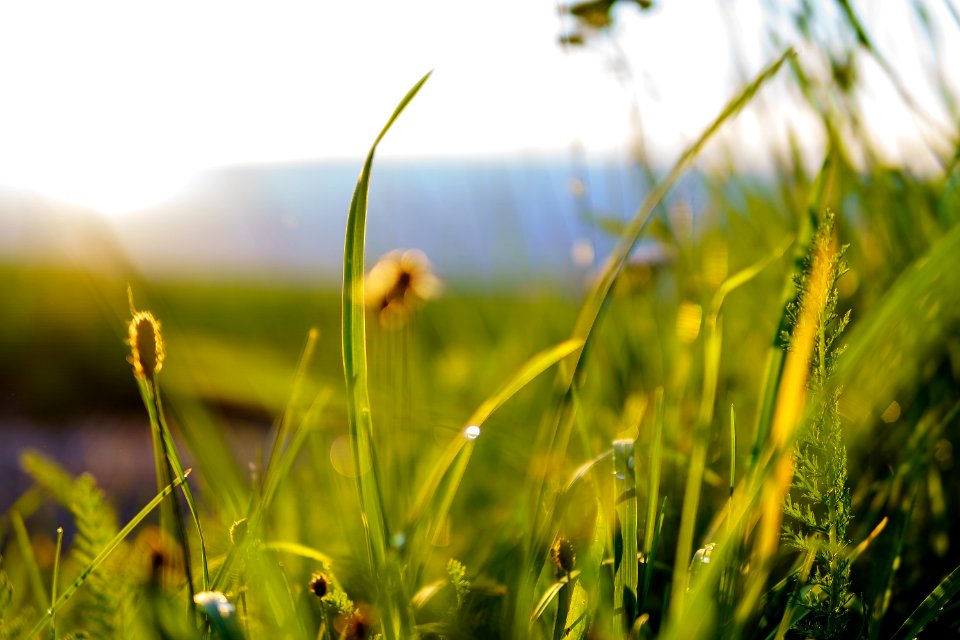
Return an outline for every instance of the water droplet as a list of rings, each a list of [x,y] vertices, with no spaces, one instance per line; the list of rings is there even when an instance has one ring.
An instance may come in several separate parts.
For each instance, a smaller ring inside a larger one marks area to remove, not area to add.
[[[396,532],[392,537],[392,543],[395,548],[402,549],[406,542],[406,538],[405,534],[401,532]]]
[[[473,425],[469,425],[464,431],[464,435],[467,439],[471,440],[475,440],[480,436],[481,430],[479,426]]]

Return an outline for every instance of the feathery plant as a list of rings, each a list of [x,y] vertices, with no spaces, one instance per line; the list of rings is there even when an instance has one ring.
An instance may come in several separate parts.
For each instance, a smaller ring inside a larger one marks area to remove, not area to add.
[[[800,589],[796,604],[810,611],[796,626],[801,632],[815,638],[836,638],[844,636],[848,620],[847,608],[852,598],[848,552],[849,539],[848,530],[852,517],[847,474],[847,458],[839,409],[840,389],[830,384],[836,361],[844,349],[835,342],[850,321],[850,311],[838,316],[837,309],[838,293],[836,283],[848,270],[844,260],[845,246],[834,252],[835,215],[827,210],[817,225],[810,251],[803,261],[801,272],[794,278],[798,297],[787,305],[787,313],[791,331],[796,329],[803,297],[808,290],[808,283],[814,252],[831,255],[829,291],[826,302],[817,320],[813,353],[810,365],[809,390],[820,401],[807,427],[800,436],[796,448],[792,492],[787,494],[784,510],[785,517],[783,539],[790,546],[813,557],[812,567],[806,570],[808,577]],[[791,338],[790,332],[784,331],[782,347],[787,349]]]

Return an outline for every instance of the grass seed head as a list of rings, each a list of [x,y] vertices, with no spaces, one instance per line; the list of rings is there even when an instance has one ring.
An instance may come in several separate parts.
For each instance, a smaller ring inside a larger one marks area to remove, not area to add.
[[[235,545],[242,544],[246,536],[248,529],[248,522],[246,518],[240,518],[231,525],[229,532],[231,542]]]
[[[162,368],[165,355],[164,346],[160,328],[160,322],[148,311],[135,311],[128,327],[129,337],[128,343],[131,348],[131,354],[130,361],[133,366],[136,377],[146,380],[153,380]]]
[[[322,598],[330,592],[331,584],[329,576],[327,574],[318,571],[313,574],[309,583],[309,587],[312,593],[318,598]]]
[[[556,566],[558,570],[564,573],[568,573],[574,569],[576,561],[575,549],[573,543],[568,538],[562,537],[558,537],[552,546],[549,553],[550,561]]]

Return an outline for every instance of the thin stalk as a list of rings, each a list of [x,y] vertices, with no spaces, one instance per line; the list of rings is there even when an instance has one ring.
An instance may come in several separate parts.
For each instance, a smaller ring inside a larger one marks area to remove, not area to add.
[[[63,527],[58,527],[56,531],[57,535],[57,539],[54,560],[51,588],[51,593],[50,606],[52,608],[57,599],[57,594],[63,537]],[[51,627],[53,640],[57,638],[55,614],[51,615]]]

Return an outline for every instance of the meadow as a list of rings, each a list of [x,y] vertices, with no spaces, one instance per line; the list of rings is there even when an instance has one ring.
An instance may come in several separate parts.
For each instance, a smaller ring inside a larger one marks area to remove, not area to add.
[[[90,274],[24,265],[3,267],[4,307],[0,379],[25,412],[64,405],[124,415],[139,432],[146,466],[142,485],[104,490],[95,475],[69,472],[47,452],[19,452],[26,483],[0,519],[0,639],[13,638],[754,638],[941,638],[960,629],[957,448],[960,444],[960,145],[955,141],[932,176],[882,164],[870,155],[868,141],[840,130],[844,107],[821,103],[792,50],[787,50],[741,89],[669,170],[654,172],[642,206],[628,218],[596,220],[615,245],[578,297],[550,286],[525,295],[441,290],[419,255],[400,252],[379,263],[365,251],[369,185],[376,180],[375,149],[430,77],[426,76],[403,98],[366,157],[348,212],[340,290],[137,280],[130,274]],[[704,148],[777,75],[790,74],[819,110],[829,142],[817,171],[808,173],[796,158],[783,158],[773,181],[704,173],[709,196],[695,216],[670,193]],[[641,239],[664,247],[663,260],[630,260]],[[243,425],[270,425],[243,442],[236,441]],[[124,452],[104,450],[104,467]]]

